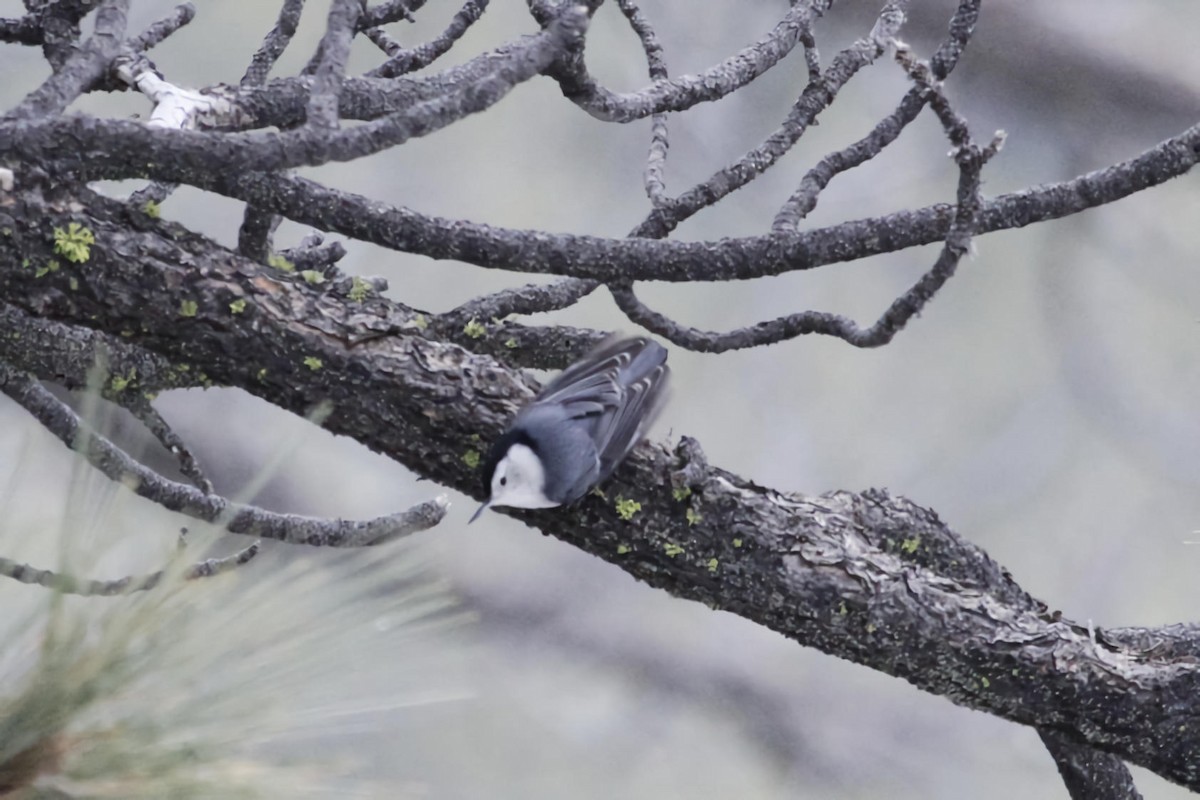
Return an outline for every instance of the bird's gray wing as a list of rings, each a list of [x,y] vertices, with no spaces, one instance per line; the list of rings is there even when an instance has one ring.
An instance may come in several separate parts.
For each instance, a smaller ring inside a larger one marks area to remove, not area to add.
[[[547,385],[531,404],[520,412],[519,423],[525,430],[552,430],[557,432],[552,441],[539,442],[539,455],[545,460],[551,456],[557,464],[571,464],[573,468],[547,476],[546,496],[568,502],[580,497],[592,486],[606,478],[641,438],[662,406],[669,372],[665,364],[667,353],[662,346],[644,337],[607,341],[569,367]]]
[[[659,346],[642,337],[628,339],[609,339],[602,343],[553,379],[537,396],[535,403],[557,403],[565,406],[577,403],[591,404],[598,403],[604,406],[614,405],[620,400],[619,379],[623,372],[629,372],[649,346],[662,350]],[[587,411],[597,410],[588,407]]]
[[[529,407],[524,411],[522,424],[532,440],[536,452],[545,467],[543,492],[551,499],[564,504],[572,502],[582,496],[600,480],[600,458],[592,433],[597,415],[571,418],[561,406],[540,404]]]
[[[610,413],[602,416],[593,435],[595,440],[600,459],[599,480],[605,479],[628,454],[631,449],[641,440],[663,407],[667,396],[669,369],[664,363],[659,365],[623,388],[624,397]]]

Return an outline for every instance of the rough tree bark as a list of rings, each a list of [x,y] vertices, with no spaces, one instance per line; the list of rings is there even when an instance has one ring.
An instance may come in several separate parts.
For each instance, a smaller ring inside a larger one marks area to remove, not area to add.
[[[670,79],[653,30],[631,0],[617,2],[645,46],[652,84],[628,96],[610,92],[588,75],[583,56],[588,20],[597,7],[529,2],[540,30],[452,69],[413,79],[407,74],[434,61],[483,15],[486,0],[468,0],[443,36],[418,49],[402,49],[380,26],[419,10],[419,0],[365,7],[350,0],[333,0],[322,45],[303,76],[265,79],[293,32],[303,4],[288,1],[241,85],[183,91],[158,74],[142,52],[192,18],[189,5],[139,37],[124,33],[126,2],[100,2],[94,36],[81,42],[78,24],[92,4],[32,3],[25,17],[0,21],[0,41],[42,46],[56,72],[0,121],[0,163],[11,182],[0,195],[0,384],[67,441],[75,423],[33,390],[28,375],[79,387],[100,351],[110,367],[107,398],[145,413],[155,392],[189,386],[235,386],[300,415],[328,406],[324,426],[395,459],[422,476],[479,498],[482,490],[468,455],[494,436],[536,386],[519,368],[562,366],[604,335],[591,329],[531,326],[492,318],[567,307],[603,284],[632,320],[684,348],[719,352],[817,332],[868,348],[888,343],[949,278],[974,235],[1057,218],[1140,191],[1191,170],[1200,147],[1198,126],[1124,163],[1065,182],[984,200],[979,176],[1001,140],[978,146],[941,87],[974,31],[981,2],[961,1],[942,47],[925,63],[897,41],[907,2],[886,2],[872,31],[822,66],[812,28],[834,0],[799,0],[759,42],[698,76]],[[685,438],[676,450],[642,445],[599,495],[566,509],[506,512],[669,593],[741,615],[803,644],[908,681],[922,690],[1039,730],[1073,797],[1137,797],[1124,760],[1200,791],[1200,635],[1190,627],[1107,630],[1073,623],[1027,594],[1007,572],[928,509],[883,491],[806,496],[764,488],[706,462],[698,443]],[[287,174],[288,168],[361,158],[490,108],[512,87],[541,74],[559,82],[567,99],[604,121],[655,118],[645,187],[653,209],[628,240],[499,229],[386,205]],[[945,243],[932,269],[870,326],[811,310],[722,335],[686,328],[644,307],[631,291],[633,280],[705,281],[743,279],[824,265],[937,241]],[[765,236],[688,244],[664,239],[679,222],[761,174],[797,140],[849,79],[891,49],[914,84],[899,106],[865,139],[825,158],[804,180]],[[797,46],[804,50],[811,79],[775,136],[709,180],[672,199],[662,187],[667,113],[723,97],[763,74]],[[439,316],[380,297],[375,284],[339,273],[340,248],[316,239],[291,252],[275,255],[271,239],[276,215],[389,248],[501,269],[570,276],[551,287],[514,289]],[[955,202],[800,232],[795,228],[832,178],[882,152],[927,105],[936,114],[953,146],[961,177]],[[247,202],[238,253],[155,214],[156,202],[179,182]],[[445,507],[434,503],[366,537],[345,541],[325,526],[311,536],[287,522],[230,521],[231,530],[319,544],[371,543],[436,523]],[[80,92],[127,87],[143,91],[157,106],[149,123],[62,114]],[[138,480],[135,491],[186,513],[218,518],[203,489]],[[344,74],[349,42],[360,34],[378,44],[388,59],[366,76]],[[154,181],[127,202],[96,194],[88,181],[132,178]],[[88,456],[120,477],[136,471],[103,453]],[[641,508],[631,518],[617,498],[636,498]]]

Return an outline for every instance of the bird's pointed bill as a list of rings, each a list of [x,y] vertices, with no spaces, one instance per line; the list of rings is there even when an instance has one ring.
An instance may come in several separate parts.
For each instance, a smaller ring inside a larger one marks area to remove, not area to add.
[[[481,505],[471,518],[468,524],[473,523],[483,512],[490,505],[491,499],[483,502]]]

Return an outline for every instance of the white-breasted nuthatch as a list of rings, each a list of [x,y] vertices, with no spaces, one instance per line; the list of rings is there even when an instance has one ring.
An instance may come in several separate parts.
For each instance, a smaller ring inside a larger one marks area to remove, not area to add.
[[[608,477],[644,435],[665,402],[669,373],[666,349],[645,337],[608,340],[564,370],[519,412],[506,432],[495,442],[484,465],[483,480],[491,495],[471,518],[472,523],[489,505],[523,508],[549,508],[573,502]]]

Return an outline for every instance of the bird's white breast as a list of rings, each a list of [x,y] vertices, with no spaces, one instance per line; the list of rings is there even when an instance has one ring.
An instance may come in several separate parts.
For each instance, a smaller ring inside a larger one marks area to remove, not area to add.
[[[521,508],[546,508],[558,506],[559,503],[551,500],[544,494],[545,476],[543,465],[532,449],[522,444],[513,444],[498,464],[493,475],[491,505]]]

